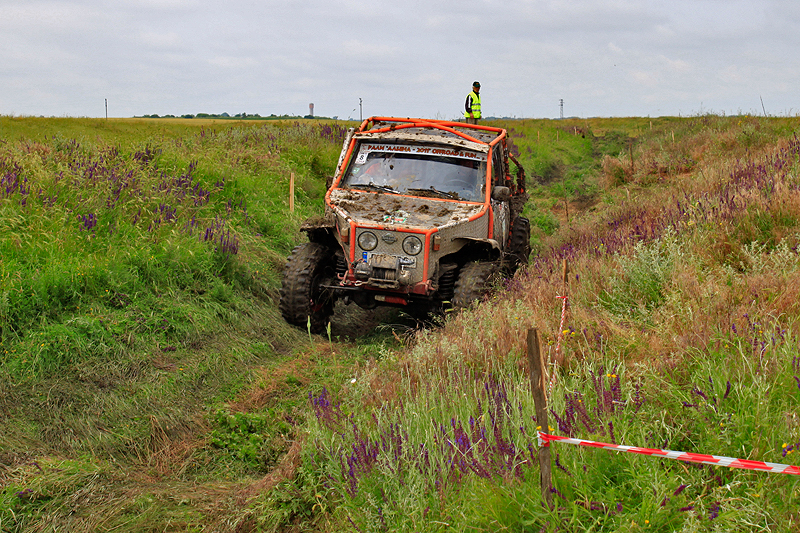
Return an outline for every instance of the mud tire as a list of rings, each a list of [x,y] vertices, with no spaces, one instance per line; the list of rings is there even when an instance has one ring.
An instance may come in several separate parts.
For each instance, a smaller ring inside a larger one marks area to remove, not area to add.
[[[499,270],[497,264],[488,262],[474,262],[466,264],[462,267],[455,284],[452,302],[453,308],[457,310],[468,308],[477,301],[481,301],[490,290],[495,277]]]
[[[528,264],[531,251],[530,240],[530,223],[528,219],[519,215],[513,222],[508,248],[509,268],[510,274],[514,273],[520,265]]]
[[[280,291],[279,309],[286,322],[302,329],[307,329],[310,318],[311,333],[322,333],[326,329],[334,310],[334,298],[320,287],[320,283],[333,281],[335,269],[335,259],[329,248],[319,243],[310,242],[298,246],[293,250],[287,261]]]

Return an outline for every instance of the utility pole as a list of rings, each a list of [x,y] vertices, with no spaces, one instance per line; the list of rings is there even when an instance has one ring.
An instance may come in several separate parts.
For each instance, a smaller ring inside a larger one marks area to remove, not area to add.
[[[359,110],[360,122],[363,122],[363,118],[362,103],[362,98],[359,98]]]
[[[108,108],[107,97],[105,100],[105,109],[106,121],[108,118]]]

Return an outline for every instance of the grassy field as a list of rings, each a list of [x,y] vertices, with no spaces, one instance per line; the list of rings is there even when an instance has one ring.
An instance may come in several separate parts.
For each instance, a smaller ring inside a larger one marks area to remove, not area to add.
[[[585,439],[793,464],[800,441],[800,357],[797,350],[800,223],[800,119],[706,116],[679,118],[520,120],[493,123],[510,129],[515,152],[528,172],[534,255],[529,268],[502,282],[487,301],[424,331],[403,315],[342,309],[329,335],[319,337],[285,326],[276,309],[283,259],[303,238],[296,228],[303,219],[321,213],[325,178],[333,172],[344,134],[345,123],[0,118],[0,531],[797,531],[800,485],[794,476],[711,467],[553,444],[555,510],[543,508],[539,487],[535,420],[525,359],[526,331],[538,327],[550,357],[559,362],[550,392],[551,432]],[[289,176],[297,180],[296,211],[289,212]],[[567,284],[561,279],[563,260],[571,266]],[[569,296],[564,324],[560,296]]]
[[[320,213],[325,177],[332,172],[342,143],[343,127],[320,124],[218,124],[189,121],[122,121],[1,118],[0,123],[0,226],[0,423],[3,490],[0,517],[3,530],[40,530],[58,524],[72,530],[95,531],[106,527],[132,530],[195,527],[221,520],[240,492],[272,470],[294,437],[300,419],[295,406],[304,398],[299,389],[315,375],[294,356],[310,346],[308,335],[285,326],[276,309],[277,288],[284,259],[300,238],[297,228],[303,219]],[[296,212],[289,213],[289,178],[296,175]],[[273,392],[282,396],[274,405],[268,401]]]

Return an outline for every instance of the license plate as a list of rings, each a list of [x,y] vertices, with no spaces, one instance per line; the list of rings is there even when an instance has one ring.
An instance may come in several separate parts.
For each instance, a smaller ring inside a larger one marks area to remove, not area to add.
[[[404,256],[397,256],[389,254],[377,253],[371,253],[363,252],[363,260],[367,262],[371,267],[390,269],[398,269],[398,267],[409,268],[416,268],[416,258]]]

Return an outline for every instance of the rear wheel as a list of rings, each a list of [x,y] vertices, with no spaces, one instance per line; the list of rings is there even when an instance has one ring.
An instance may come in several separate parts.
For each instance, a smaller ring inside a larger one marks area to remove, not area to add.
[[[333,282],[335,273],[335,257],[329,248],[318,243],[309,242],[296,247],[288,258],[280,291],[279,309],[283,317],[288,323],[301,328],[307,328],[310,320],[311,333],[320,333],[324,331],[332,314],[335,301],[329,291],[322,289],[320,285]]]
[[[514,220],[509,241],[507,254],[509,258],[509,270],[512,275],[520,265],[528,264],[529,258],[531,252],[530,239],[530,223],[528,219],[519,215]]]
[[[467,264],[462,267],[455,284],[452,302],[455,309],[463,309],[468,307],[477,301],[481,301],[491,288],[491,285],[498,271],[498,267],[495,263],[485,262],[473,262]]]

